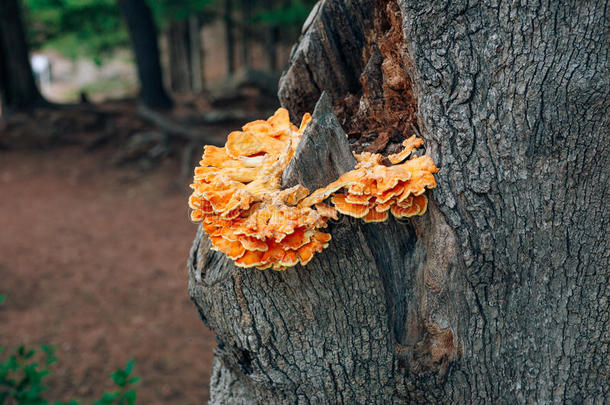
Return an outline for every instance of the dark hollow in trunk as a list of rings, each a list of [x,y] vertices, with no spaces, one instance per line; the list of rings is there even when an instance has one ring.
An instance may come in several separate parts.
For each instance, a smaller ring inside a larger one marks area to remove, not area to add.
[[[140,83],[140,94],[142,102],[147,106],[153,108],[171,108],[172,102],[163,85],[161,65],[160,64],[157,34],[156,29],[150,9],[144,0],[118,0],[119,4],[126,22],[135,55],[139,81]]]
[[[314,9],[281,82],[279,97],[295,119],[313,108],[323,91],[327,91],[342,129],[350,136],[352,149],[358,151],[373,145],[388,154],[394,142],[416,132],[424,138],[426,150],[440,168],[426,215],[412,220],[370,225],[344,218],[330,225],[331,245],[307,265],[280,272],[240,269],[213,250],[200,229],[189,257],[189,292],[204,322],[215,331],[219,340],[211,383],[211,403],[582,403],[601,404],[610,397],[610,312],[609,190],[610,108],[608,18],[605,1],[578,3],[473,4],[465,1],[437,2],[366,0],[355,1],[325,0]],[[314,167],[320,182],[335,180],[327,167]],[[320,161],[316,147],[296,159]],[[308,166],[293,162],[296,178]]]
[[[3,0],[0,4],[0,96],[3,111],[23,109],[39,106],[46,104],[35,83],[30,63],[27,43],[18,0]]]

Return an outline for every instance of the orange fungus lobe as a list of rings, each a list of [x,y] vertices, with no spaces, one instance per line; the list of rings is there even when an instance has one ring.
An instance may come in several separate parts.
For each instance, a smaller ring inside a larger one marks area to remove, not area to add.
[[[390,213],[398,218],[424,214],[427,207],[427,198],[423,191],[437,186],[433,175],[438,170],[429,156],[408,158],[414,149],[422,146],[423,141],[413,136],[403,142],[404,149],[397,154],[388,156],[391,166],[382,165],[383,156],[366,152],[356,156],[358,163],[355,168],[325,187],[311,192],[301,185],[281,190],[281,176],[293,156],[302,135],[312,118],[310,114],[305,114],[298,128],[290,122],[288,111],[280,107],[270,119],[254,121],[243,126],[241,131],[230,132],[225,147],[206,146],[200,164],[195,170],[192,192],[188,204],[191,209],[191,221],[201,222],[203,230],[208,234],[214,249],[223,253],[241,267],[280,270],[300,264],[305,266],[318,253],[329,246],[332,236],[319,230],[327,226],[329,218],[337,219],[339,213],[361,219],[366,222],[382,222],[387,220]]]

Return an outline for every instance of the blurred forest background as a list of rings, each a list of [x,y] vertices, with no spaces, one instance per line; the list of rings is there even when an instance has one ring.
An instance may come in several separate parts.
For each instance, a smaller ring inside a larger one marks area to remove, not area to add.
[[[209,87],[241,70],[263,71],[276,76],[286,65],[290,48],[298,37],[301,26],[313,4],[312,0],[150,0],[146,1],[100,0],[23,0],[20,8],[16,0],[3,1],[2,17],[5,31],[18,30],[19,18],[24,22],[27,43],[9,42],[10,49],[3,49],[3,56],[7,59],[23,51],[17,48],[28,45],[35,61],[44,56],[49,65],[48,71],[35,67],[35,75],[42,87],[42,95],[51,102],[78,102],[82,94],[96,101],[133,95],[138,86],[136,65],[151,72],[160,60],[162,67],[161,77],[146,77],[145,92],[161,86],[154,81],[162,79],[173,96],[199,95]],[[146,104],[160,106],[165,102],[159,99],[145,98]],[[12,69],[10,61],[3,66],[4,71]],[[4,97],[4,104],[10,107],[13,101]],[[24,100],[19,104],[23,106],[28,102]]]
[[[65,401],[75,398],[88,403],[114,388],[108,374],[135,358],[134,373],[142,378],[138,385],[138,403],[198,404],[207,401],[214,338],[188,299],[185,260],[197,227],[188,220],[187,200],[192,172],[205,144],[223,144],[227,134],[249,121],[270,116],[279,105],[276,94],[278,80],[314,2],[310,0],[1,0],[0,9],[0,302],[0,362],[0,380],[14,348],[23,345],[36,348],[43,344],[55,344],[58,361],[49,366],[52,373],[45,378],[45,398]]]

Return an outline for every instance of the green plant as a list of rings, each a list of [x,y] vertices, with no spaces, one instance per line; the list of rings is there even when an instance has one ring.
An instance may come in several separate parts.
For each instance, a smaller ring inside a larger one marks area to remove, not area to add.
[[[51,404],[56,405],[76,405],[80,401],[72,400],[67,402],[55,401],[49,401],[43,396],[47,388],[44,384],[43,379],[50,374],[49,366],[57,361],[55,354],[55,347],[51,345],[40,345],[40,351],[30,349],[23,345],[18,347],[0,363],[0,404],[41,405]],[[112,373],[111,377],[118,389],[113,392],[107,392],[98,400],[93,403],[97,405],[132,405],[136,403],[137,392],[134,386],[140,379],[131,375],[135,363],[132,358],[123,369],[118,369]],[[0,347],[0,355],[4,354],[6,348]]]
[[[119,389],[114,392],[108,392],[104,394],[102,398],[94,402],[94,405],[111,405],[115,404],[120,405],[131,405],[136,402],[137,392],[133,387],[141,379],[138,377],[130,377],[135,362],[132,358],[126,365],[125,369],[119,369],[111,374],[111,378]]]
[[[43,381],[50,373],[49,367],[58,360],[55,354],[55,345],[41,345],[39,350],[28,348],[23,344],[8,354],[6,348],[0,346],[0,405],[18,404],[23,405],[76,405],[80,402],[72,399],[67,402],[55,401],[50,401],[45,398],[44,394],[47,389]],[[101,399],[94,402],[95,405],[131,405],[136,403],[137,392],[134,387],[141,379],[131,376],[135,361],[131,358],[124,369],[118,369],[111,374],[112,379],[117,387],[117,391],[104,393]],[[0,296],[0,303],[5,300],[6,296]]]
[[[57,360],[54,354],[54,346],[40,346],[44,355],[43,359],[36,355],[38,353],[33,349],[29,349],[22,345],[15,349],[0,365],[0,404],[10,403],[27,404],[47,404],[42,395],[46,388],[41,382],[49,373],[47,367]],[[0,353],[4,352],[5,348],[0,348]],[[38,363],[42,359],[42,364]]]

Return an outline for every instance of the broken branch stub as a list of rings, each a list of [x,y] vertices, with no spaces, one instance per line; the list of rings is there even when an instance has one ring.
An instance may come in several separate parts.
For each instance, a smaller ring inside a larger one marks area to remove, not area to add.
[[[294,155],[282,176],[282,188],[288,188],[300,184],[313,191],[324,187],[336,179],[341,175],[353,169],[356,164],[356,161],[350,150],[349,144],[345,133],[333,112],[327,92],[323,92],[315,107],[312,120],[306,128]]]

